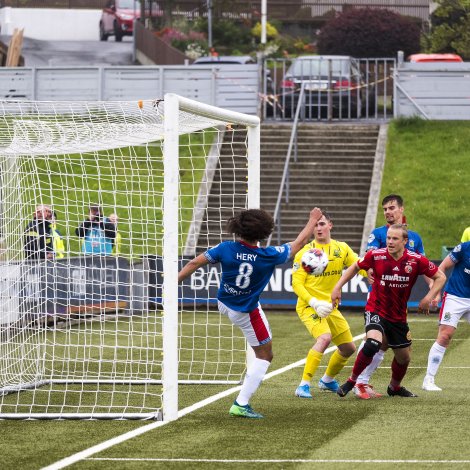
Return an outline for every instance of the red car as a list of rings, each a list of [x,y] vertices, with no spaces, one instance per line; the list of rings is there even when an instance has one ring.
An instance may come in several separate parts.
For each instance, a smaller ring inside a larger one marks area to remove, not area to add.
[[[102,41],[106,41],[108,37],[114,35],[116,41],[118,42],[122,41],[123,36],[131,36],[133,33],[133,22],[140,17],[140,2],[136,0],[109,0],[103,10],[99,25],[100,39]]]

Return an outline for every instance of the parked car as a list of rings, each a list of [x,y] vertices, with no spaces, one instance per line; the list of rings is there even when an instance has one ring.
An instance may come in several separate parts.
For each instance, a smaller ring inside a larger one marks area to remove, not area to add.
[[[429,54],[421,53],[413,54],[408,57],[408,61],[416,63],[431,62],[463,62],[463,59],[459,55],[450,53],[433,53]]]
[[[285,117],[289,118],[294,117],[302,85],[304,86],[304,103],[303,112],[306,118],[314,119],[328,116],[329,101],[333,117],[346,118],[357,118],[364,114],[367,109],[371,110],[375,109],[376,92],[373,77],[366,81],[361,71],[359,61],[349,56],[302,56],[293,60],[281,83],[281,94],[280,99],[284,112]]]
[[[139,19],[141,11],[141,5],[139,0],[108,0],[104,9],[103,9],[99,25],[99,33],[101,41],[106,41],[108,37],[114,35],[116,42],[122,41],[123,36],[132,36],[133,30],[134,20]],[[152,1],[152,17],[162,16],[163,12],[158,3]],[[146,15],[149,15],[147,10]]]
[[[99,25],[100,41],[106,41],[108,37],[114,35],[115,41],[119,42],[122,41],[123,36],[129,36],[133,34],[133,26],[134,20],[140,18],[140,2],[132,0],[108,0],[102,12],[102,13]]]

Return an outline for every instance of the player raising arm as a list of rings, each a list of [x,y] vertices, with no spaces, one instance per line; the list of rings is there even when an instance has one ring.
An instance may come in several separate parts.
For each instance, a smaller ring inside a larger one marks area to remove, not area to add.
[[[432,301],[442,288],[446,279],[444,274],[430,261],[424,256],[408,251],[405,247],[408,240],[408,230],[401,224],[394,224],[387,230],[387,248],[368,251],[363,258],[346,270],[334,288],[331,297],[334,306],[341,300],[341,288],[361,269],[368,270],[373,268],[375,279],[366,305],[365,320],[366,341],[364,346],[356,357],[351,376],[336,392],[343,397],[353,389],[359,375],[371,362],[373,357],[384,343],[394,351],[394,358],[391,365],[392,373],[387,392],[389,396],[417,397],[400,384],[406,373],[410,360],[411,336],[407,321],[407,304],[413,286],[419,275],[426,275],[434,281],[427,295],[420,301],[418,310],[428,313]]]
[[[209,263],[220,263],[222,268],[222,277],[217,296],[219,312],[228,316],[232,323],[240,328],[256,356],[248,368],[239,394],[229,411],[230,415],[251,418],[262,418],[263,416],[253,410],[249,404],[250,399],[258,388],[273,358],[270,326],[259,302],[259,298],[272,275],[276,265],[285,263],[299,251],[311,237],[315,226],[322,215],[321,209],[315,208],[311,210],[309,220],[295,240],[277,247],[259,247],[259,242],[267,238],[273,232],[274,222],[272,216],[263,210],[255,209],[244,210],[234,217],[229,219],[227,224],[228,232],[238,237],[236,241],[225,241],[201,254],[187,263],[179,273],[177,281],[182,282],[199,268]]]

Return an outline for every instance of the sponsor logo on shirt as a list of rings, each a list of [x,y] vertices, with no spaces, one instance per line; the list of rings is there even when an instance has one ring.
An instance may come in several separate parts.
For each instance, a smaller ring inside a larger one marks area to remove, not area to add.
[[[409,276],[400,276],[396,274],[391,275],[387,274],[383,274],[382,276],[382,280],[389,281],[393,281],[406,282],[410,280]]]
[[[378,256],[374,256],[374,260],[383,260],[387,259],[387,257],[383,255],[376,255]]]

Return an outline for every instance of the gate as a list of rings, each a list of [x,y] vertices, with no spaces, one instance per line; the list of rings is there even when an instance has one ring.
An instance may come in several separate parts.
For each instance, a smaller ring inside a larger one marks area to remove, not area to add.
[[[262,107],[263,119],[288,120],[293,119],[303,84],[304,90],[300,119],[306,121],[387,120],[393,118],[393,75],[397,61],[393,58],[357,59],[348,56],[303,56],[293,59],[265,59],[263,66],[263,94],[265,98]]]

